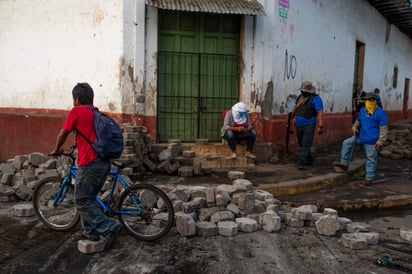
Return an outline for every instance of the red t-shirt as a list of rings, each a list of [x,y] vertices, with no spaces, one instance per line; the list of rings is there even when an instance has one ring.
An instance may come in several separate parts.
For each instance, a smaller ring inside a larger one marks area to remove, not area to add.
[[[92,143],[95,138],[95,134],[93,118],[93,113],[88,107],[88,105],[79,105],[72,108],[62,126],[62,128],[68,131],[74,130],[75,128],[82,132]],[[78,151],[78,157],[77,161],[78,166],[84,166],[88,164],[92,161],[97,158],[97,154],[92,147],[80,134],[76,134],[76,143]]]

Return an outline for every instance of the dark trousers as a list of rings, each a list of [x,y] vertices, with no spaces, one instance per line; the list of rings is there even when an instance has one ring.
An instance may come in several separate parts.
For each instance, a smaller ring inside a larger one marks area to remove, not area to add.
[[[255,130],[251,130],[247,132],[234,132],[230,130],[227,130],[222,138],[226,139],[229,146],[232,151],[232,152],[236,152],[236,145],[238,141],[247,140],[247,151],[251,152],[253,149],[256,139],[256,132]]]
[[[312,164],[313,160],[313,157],[311,152],[311,148],[313,141],[316,124],[310,124],[312,125],[300,126],[296,126],[297,138],[298,144],[300,148],[299,157],[299,164],[302,165],[308,165]]]
[[[95,199],[101,189],[110,170],[111,165],[110,161],[104,161],[99,158],[97,158],[89,164],[85,166],[79,167],[76,180],[76,206],[80,213],[81,223],[85,234],[98,236],[112,230],[116,226],[116,222],[106,216],[98,206]]]

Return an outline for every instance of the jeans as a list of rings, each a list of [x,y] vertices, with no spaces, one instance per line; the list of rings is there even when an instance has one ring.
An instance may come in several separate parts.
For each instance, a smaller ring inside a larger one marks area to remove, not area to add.
[[[375,146],[375,144],[363,144],[357,137],[355,147],[359,147],[364,146],[366,157],[366,166],[365,164],[366,172],[365,179],[370,180],[374,179],[377,166],[378,162],[378,150]],[[354,141],[354,136],[346,139],[342,142],[341,155],[341,163],[349,167],[351,159],[350,160],[351,155],[352,145]]]
[[[100,235],[113,230],[118,223],[104,215],[102,211],[98,206],[95,199],[104,184],[109,171],[110,171],[111,165],[110,161],[105,161],[100,158],[97,158],[89,164],[85,166],[79,167],[76,180],[76,207],[80,214],[81,224],[85,234],[90,235]]]
[[[313,158],[311,149],[314,137],[315,129],[316,125],[315,124],[311,124],[311,125],[300,126],[296,126],[297,139],[299,147],[300,147],[299,158],[299,164],[302,165],[308,165],[312,164],[314,157]]]
[[[247,151],[251,152],[253,149],[256,139],[256,132],[255,130],[251,130],[247,132],[234,132],[230,130],[227,130],[222,138],[226,139],[229,146],[232,151],[232,152],[236,152],[236,146],[237,142],[243,140],[247,140]]]

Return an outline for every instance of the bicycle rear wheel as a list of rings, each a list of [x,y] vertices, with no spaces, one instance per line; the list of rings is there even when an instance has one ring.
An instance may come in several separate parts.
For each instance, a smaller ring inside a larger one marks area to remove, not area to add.
[[[158,239],[166,235],[174,224],[174,212],[172,203],[166,194],[158,188],[154,186],[146,184],[138,184],[131,187],[130,192],[124,191],[121,195],[119,203],[119,219],[121,222],[131,235],[140,240],[150,241]]]
[[[75,206],[74,186],[69,182],[68,182],[62,186],[63,181],[58,177],[48,177],[39,181],[33,192],[33,205],[35,213],[41,221],[43,223],[51,229],[59,231],[66,231],[75,227],[79,221],[80,216]]]

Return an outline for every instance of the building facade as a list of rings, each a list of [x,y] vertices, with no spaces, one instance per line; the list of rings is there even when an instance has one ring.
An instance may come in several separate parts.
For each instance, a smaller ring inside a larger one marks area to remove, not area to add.
[[[147,127],[155,142],[166,142],[170,139],[179,139],[187,143],[199,138],[220,141],[219,130],[222,124],[221,111],[239,101],[246,102],[258,134],[258,141],[273,142],[273,150],[284,149],[287,114],[293,107],[301,81],[312,81],[324,103],[324,135],[316,137],[316,144],[347,137],[351,132],[352,93],[356,84],[361,83],[365,92],[380,88],[380,94],[391,123],[410,118],[412,102],[409,96],[412,74],[412,39],[391,24],[366,1],[304,0],[224,0],[220,1],[192,0],[132,0],[52,1],[6,0],[0,2],[0,57],[0,81],[2,88],[0,104],[0,160],[37,151],[46,153],[51,150],[62,122],[72,106],[71,90],[77,82],[88,82],[95,90],[95,104],[100,110],[110,113],[120,122],[129,122]],[[296,147],[296,137],[291,135],[291,148]]]

